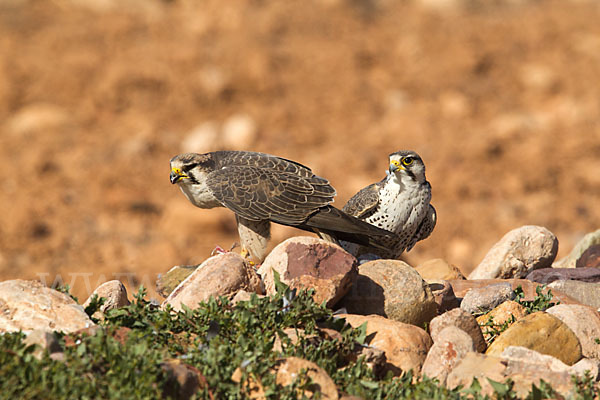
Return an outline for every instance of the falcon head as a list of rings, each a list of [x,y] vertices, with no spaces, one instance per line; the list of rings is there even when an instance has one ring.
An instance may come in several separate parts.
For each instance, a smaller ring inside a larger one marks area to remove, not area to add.
[[[210,153],[205,154],[189,153],[185,153],[173,157],[170,161],[171,172],[170,173],[170,180],[172,184],[180,183],[181,184],[197,184],[203,180],[208,173],[214,170],[214,162]]]
[[[425,166],[420,156],[415,151],[406,151],[402,150],[389,155],[389,168],[388,175],[395,175],[400,181],[404,178],[408,178],[416,182],[421,183],[426,182],[425,171]]]

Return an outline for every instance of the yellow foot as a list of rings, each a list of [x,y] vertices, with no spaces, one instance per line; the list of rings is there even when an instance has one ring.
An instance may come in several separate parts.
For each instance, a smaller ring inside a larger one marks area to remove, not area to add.
[[[250,266],[255,267],[256,267],[256,263],[252,261],[249,259],[250,253],[246,248],[242,246],[242,248],[240,252],[240,255]]]

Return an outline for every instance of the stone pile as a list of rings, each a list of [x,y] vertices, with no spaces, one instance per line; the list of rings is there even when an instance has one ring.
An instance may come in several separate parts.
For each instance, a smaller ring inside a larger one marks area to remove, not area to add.
[[[409,370],[422,375],[435,378],[448,387],[469,386],[476,377],[487,395],[494,392],[487,378],[501,382],[509,378],[514,381],[517,394],[522,397],[543,379],[563,396],[569,396],[574,390],[572,375],[582,376],[587,372],[595,379],[599,379],[600,359],[600,276],[595,246],[600,242],[600,230],[586,236],[583,244],[576,246],[574,253],[557,262],[558,240],[547,228],[525,225],[508,233],[495,245],[467,278],[459,268],[441,259],[431,260],[415,268],[399,260],[373,260],[361,264],[339,246],[316,238],[303,237],[291,238],[278,245],[257,270],[234,252],[213,256],[197,267],[175,267],[159,279],[157,291],[166,297],[162,305],[178,309],[185,305],[191,308],[213,296],[225,296],[234,301],[246,301],[251,294],[270,295],[276,291],[276,277],[292,288],[309,288],[314,290],[314,300],[341,311],[336,315],[355,327],[366,324],[368,343],[363,352],[380,374],[391,372],[397,375]],[[0,283],[0,332],[22,330],[29,333],[29,340],[42,344],[51,352],[53,342],[45,332],[57,330],[69,332],[93,328],[94,324],[79,305],[68,296],[34,282],[15,280]],[[323,398],[339,398],[332,380],[313,362],[292,357],[282,359],[276,371],[277,381],[285,384],[295,372],[304,368],[321,387]],[[100,312],[127,304],[127,294],[119,282],[109,282],[97,288],[97,294],[108,299]],[[257,384],[248,388],[250,397],[260,398],[262,388]],[[553,296],[545,300],[538,296],[548,294],[549,287]],[[240,379],[242,371],[236,371],[232,379]],[[164,366],[171,369],[186,369],[180,366]]]

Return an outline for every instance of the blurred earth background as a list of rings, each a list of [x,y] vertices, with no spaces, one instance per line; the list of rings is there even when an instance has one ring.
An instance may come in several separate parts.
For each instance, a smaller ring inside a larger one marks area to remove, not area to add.
[[[217,244],[227,249],[238,240],[233,214],[226,209],[198,210],[169,181],[169,159],[180,152],[237,149],[267,152],[299,161],[330,180],[339,193],[335,204],[340,207],[359,189],[384,177],[388,154],[403,148],[417,150],[425,161],[439,220],[434,233],[405,256],[413,266],[431,258],[444,258],[467,273],[477,265],[491,246],[510,230],[528,224],[543,225],[555,233],[560,241],[559,257],[565,256],[585,233],[600,228],[600,1],[466,0],[308,0],[304,1],[138,0],[0,0],[0,280],[19,278],[68,283],[82,302],[98,284],[116,277],[134,289],[141,283],[153,290],[155,278],[175,265],[201,263]],[[274,225],[271,247],[301,231]]]

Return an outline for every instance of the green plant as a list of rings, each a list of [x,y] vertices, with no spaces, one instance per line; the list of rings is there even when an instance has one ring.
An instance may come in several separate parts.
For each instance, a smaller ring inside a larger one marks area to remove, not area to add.
[[[516,321],[516,318],[512,315],[505,321],[499,325],[494,322],[494,318],[491,314],[487,320],[484,324],[479,324],[482,330],[482,332],[487,343],[489,345],[503,332],[511,325]]]
[[[327,372],[341,392],[370,399],[408,399],[417,398],[440,399],[486,399],[476,387],[448,389],[439,385],[438,380],[414,376],[410,370],[395,378],[390,374],[377,377],[362,357],[352,357],[358,347],[367,345],[366,325],[354,329],[323,305],[314,303],[311,291],[295,291],[278,282],[278,294],[263,298],[253,295],[250,300],[233,305],[226,298],[210,299],[194,308],[175,311],[169,307],[162,308],[145,299],[146,291],[141,287],[130,305],[106,312],[99,329],[92,334],[59,335],[64,360],[58,361],[46,354],[39,360],[34,355],[35,345],[25,345],[23,333],[8,333],[0,336],[0,399],[23,399],[168,398],[171,392],[167,390],[173,383],[162,366],[167,360],[178,359],[200,374],[202,384],[195,397],[206,399],[245,399],[252,384],[260,384],[267,399],[305,398],[315,386],[309,376],[302,371],[291,384],[284,386],[276,382],[273,370],[283,357],[296,356],[315,362]],[[508,383],[494,383],[495,398],[511,398],[512,386]],[[545,398],[549,389],[542,385],[531,390],[532,399]],[[583,398],[592,391],[589,381],[578,383]],[[87,311],[93,313],[102,301],[95,298]],[[239,368],[242,378],[234,381],[231,376]],[[292,329],[298,338],[293,340],[285,333]],[[323,327],[336,331],[335,335],[325,334]]]
[[[598,385],[592,377],[589,371],[586,371],[584,376],[580,377],[575,375],[572,376],[572,381],[575,387],[575,399],[588,400],[596,399],[600,397],[600,390]]]
[[[527,314],[545,310],[555,305],[560,304],[560,302],[552,302],[553,296],[552,291],[544,285],[540,285],[536,287],[536,295],[533,300],[530,301],[524,300],[524,293],[522,287],[519,285],[514,291],[516,296],[515,301],[525,307]],[[544,293],[544,289],[547,289],[546,293]]]

